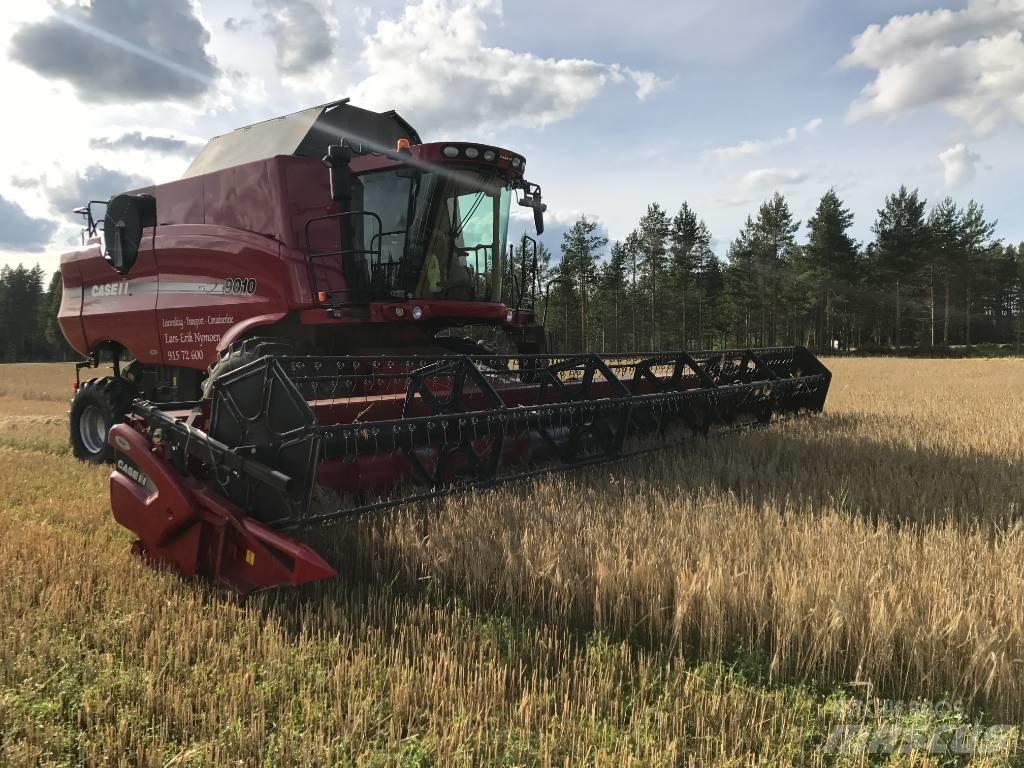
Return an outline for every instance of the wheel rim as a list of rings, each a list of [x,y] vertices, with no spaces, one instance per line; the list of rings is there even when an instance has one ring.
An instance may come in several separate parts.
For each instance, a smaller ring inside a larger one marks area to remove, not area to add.
[[[82,412],[79,422],[80,437],[83,445],[91,454],[99,454],[104,450],[109,427],[99,407],[95,405],[88,405]]]

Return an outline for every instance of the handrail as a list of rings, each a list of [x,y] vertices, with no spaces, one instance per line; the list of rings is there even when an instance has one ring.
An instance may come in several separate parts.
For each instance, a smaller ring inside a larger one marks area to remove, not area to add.
[[[307,220],[304,226],[305,252],[313,303],[319,303],[320,292],[313,260],[337,256],[345,284],[345,289],[324,291],[330,295],[341,293],[351,294],[359,290],[349,286],[350,277],[346,272],[346,259],[355,256],[370,256],[372,267],[375,255],[378,267],[381,260],[380,242],[384,232],[380,216],[374,212],[363,210],[352,210],[311,218]],[[338,220],[338,245],[344,244],[343,220],[358,216],[369,216],[377,223],[377,232],[370,240],[371,248],[341,248],[333,250],[314,252],[310,237],[310,226],[318,222]],[[378,246],[375,250],[372,245],[376,241]]]

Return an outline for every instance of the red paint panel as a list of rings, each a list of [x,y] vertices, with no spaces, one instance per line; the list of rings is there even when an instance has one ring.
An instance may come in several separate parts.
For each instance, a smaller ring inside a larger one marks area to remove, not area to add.
[[[146,228],[136,261],[127,273],[121,275],[104,259],[98,243],[90,247],[88,255],[77,260],[82,280],[82,320],[85,342],[90,351],[105,341],[117,341],[125,347],[140,361],[156,363],[161,361],[155,316],[158,282],[157,266],[152,247],[152,228]]]
[[[206,487],[183,477],[153,451],[149,440],[126,424],[118,424],[110,430],[109,442],[131,466],[116,465],[110,477],[111,505],[114,519],[140,538],[134,549],[152,563],[172,566],[185,576],[199,576],[223,582],[241,593],[284,585],[297,585],[334,576],[335,570],[308,546],[294,541],[249,518],[240,510]]]
[[[281,195],[283,190],[275,183],[270,167],[271,161],[261,161],[237,166],[196,178],[204,181],[203,195],[206,224],[245,230],[281,239],[283,232],[282,212],[286,204]]]
[[[203,190],[205,177],[200,176],[161,184],[143,191],[156,197],[157,219],[159,225],[180,224],[200,224],[204,222],[204,199]]]
[[[118,460],[110,477],[112,513],[116,521],[136,534],[149,554],[166,552],[168,561],[173,562],[186,573],[194,573],[197,567],[197,542],[190,536],[183,537],[198,521],[195,498],[172,467],[152,453],[149,441],[127,424],[118,424],[111,428],[107,441],[118,451]],[[135,477],[144,479],[142,484],[121,469],[124,460],[131,462]]]
[[[167,226],[158,228],[156,249],[160,272],[160,288],[156,314],[163,361],[167,364],[204,369],[215,360],[218,346],[240,323],[252,324],[258,317],[275,322],[288,311],[289,272],[287,264],[279,258],[280,245],[276,240],[250,232],[207,225],[203,226]]]
[[[58,322],[65,337],[73,348],[84,356],[89,352],[81,317],[82,307],[82,280],[77,258],[75,252],[61,257],[62,292],[61,304],[58,313]]]
[[[285,230],[282,238],[287,246],[283,252],[295,265],[294,284],[299,291],[294,295],[295,304],[314,304],[313,290],[309,283],[309,269],[316,269],[317,289],[329,291],[345,289],[345,283],[340,266],[340,260],[336,257],[314,260],[312,266],[306,262],[307,249],[315,252],[335,251],[341,248],[337,221],[314,221],[309,228],[309,241],[307,245],[306,223],[338,211],[330,196],[328,176],[322,162],[302,157],[277,157],[272,162],[272,169],[286,204],[282,208],[285,218]]]
[[[274,160],[274,170],[278,175],[283,195],[287,201],[288,232],[285,240],[295,248],[301,250],[304,245],[304,228],[307,220],[336,212],[336,207],[330,196],[329,177],[325,167],[318,161],[309,158],[295,157],[281,157]]]

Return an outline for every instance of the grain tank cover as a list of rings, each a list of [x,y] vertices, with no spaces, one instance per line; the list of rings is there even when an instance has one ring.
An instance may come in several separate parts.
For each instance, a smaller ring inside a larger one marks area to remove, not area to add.
[[[413,145],[420,143],[419,135],[412,126],[393,110],[379,113],[352,106],[344,99],[236,129],[230,133],[210,139],[193,161],[182,177],[187,178],[220,170],[241,164],[283,155],[294,155],[321,159],[330,144],[338,144],[343,137],[358,143],[367,143],[371,149],[393,149],[398,138],[408,138]]]

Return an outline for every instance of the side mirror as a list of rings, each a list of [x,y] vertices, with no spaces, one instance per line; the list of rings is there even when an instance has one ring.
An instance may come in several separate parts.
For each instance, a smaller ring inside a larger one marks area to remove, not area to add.
[[[540,203],[533,207],[535,229],[538,236],[542,235],[544,231],[544,225],[543,214],[546,209],[546,204]]]
[[[103,222],[105,250],[104,256],[114,269],[122,274],[127,273],[136,261],[142,241],[144,228],[156,226],[156,199],[149,195],[120,194],[112,197],[107,205],[106,214]]]
[[[518,201],[519,205],[525,207],[532,207],[534,215],[535,230],[538,236],[544,233],[544,227],[543,214],[547,208],[546,204],[542,202],[541,189],[539,185],[533,184],[524,180],[523,185],[524,194],[522,199]]]
[[[353,195],[354,178],[351,172],[350,166],[352,152],[349,147],[341,145],[331,145],[322,161],[329,170],[330,188],[331,199],[349,205]]]

